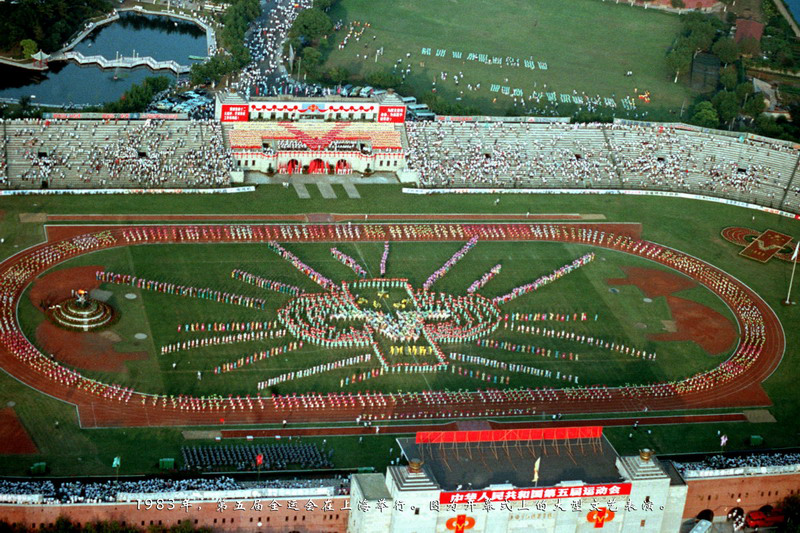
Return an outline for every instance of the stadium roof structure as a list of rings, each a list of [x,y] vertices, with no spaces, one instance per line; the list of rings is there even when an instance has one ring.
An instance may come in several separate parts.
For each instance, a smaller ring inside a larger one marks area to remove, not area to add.
[[[602,433],[602,428],[546,428],[548,429],[485,431],[444,432],[438,436],[418,434],[416,438],[403,438],[396,440],[407,460],[422,459],[427,472],[445,491],[479,489],[494,485],[512,484],[516,487],[530,487],[534,485],[533,479],[536,460],[540,458],[538,486],[553,486],[564,481],[582,481],[589,484],[616,482],[622,479],[616,465],[618,454]]]
[[[321,102],[330,103],[350,103],[354,104],[363,103],[375,103],[384,99],[375,96],[365,97],[345,97],[338,95],[310,96],[296,96],[288,94],[283,95],[261,96],[252,96],[245,98],[235,93],[221,93],[216,96],[220,103],[225,104],[239,104],[265,102],[275,102],[310,103],[317,103]]]

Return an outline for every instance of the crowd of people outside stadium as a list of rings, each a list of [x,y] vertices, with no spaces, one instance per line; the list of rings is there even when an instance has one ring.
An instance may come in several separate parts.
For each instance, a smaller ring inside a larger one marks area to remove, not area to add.
[[[245,44],[251,54],[251,61],[240,73],[237,81],[231,82],[231,88],[249,96],[272,96],[282,94],[291,94],[297,96],[318,96],[335,93],[332,89],[324,88],[320,85],[294,79],[283,67],[286,57],[283,45],[291,27],[299,12],[312,6],[312,0],[293,1],[279,0],[268,11],[268,15],[258,20],[250,30],[245,39]],[[290,67],[300,61],[300,50],[292,50],[296,55]]]

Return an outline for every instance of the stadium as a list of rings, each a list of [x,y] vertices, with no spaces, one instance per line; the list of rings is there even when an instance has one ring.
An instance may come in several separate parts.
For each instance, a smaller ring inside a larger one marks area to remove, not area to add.
[[[239,89],[216,89],[213,118],[191,119],[179,113],[51,112],[39,118],[2,120],[2,176],[0,180],[0,404],[0,519],[20,531],[117,526],[126,531],[428,532],[615,531],[737,531],[786,525],[782,506],[800,491],[796,393],[798,325],[794,276],[800,245],[800,144],[762,135],[626,116],[609,121],[574,122],[569,116],[420,115],[416,100],[389,89],[366,96],[257,94]],[[350,24],[345,41],[370,35],[371,26]]]

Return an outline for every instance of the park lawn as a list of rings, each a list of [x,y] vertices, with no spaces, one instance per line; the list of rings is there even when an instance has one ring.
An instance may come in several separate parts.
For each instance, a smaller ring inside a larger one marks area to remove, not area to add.
[[[127,362],[124,373],[78,370],[100,381],[118,383],[147,393],[204,395],[255,394],[261,380],[371,351],[366,348],[331,350],[308,344],[296,351],[281,354],[217,375],[213,369],[228,362],[296,340],[290,337],[191,349],[160,355],[161,346],[190,339],[224,334],[178,332],[179,325],[195,322],[232,322],[275,321],[277,309],[290,300],[286,295],[266,291],[230,278],[235,267],[264,277],[294,284],[310,292],[320,292],[319,287],[262,244],[178,244],[174,245],[142,245],[114,248],[81,256],[58,267],[104,265],[108,271],[267,299],[267,311],[147,291],[123,285],[103,284],[102,288],[110,291],[122,317],[113,330],[124,340],[116,345],[119,351],[148,351],[148,359]],[[710,357],[691,342],[651,342],[646,334],[664,331],[661,321],[672,319],[663,297],[646,304],[638,287],[620,286],[612,293],[605,280],[625,276],[619,266],[644,266],[666,270],[652,262],[624,254],[583,245],[554,243],[481,242],[431,287],[433,291],[464,295],[468,286],[499,261],[504,269],[480,293],[488,298],[496,297],[553,271],[594,249],[598,259],[532,294],[525,295],[502,307],[502,312],[523,313],[550,312],[588,314],[590,322],[538,322],[533,325],[590,336],[659,354],[655,362],[570,341],[515,332],[501,327],[488,338],[548,349],[548,356],[514,352],[467,343],[441,346],[445,353],[464,353],[551,371],[554,377],[540,377],[458,362],[454,366],[491,374],[491,385],[506,388],[575,385],[555,378],[557,374],[580,376],[579,385],[618,385],[680,379],[717,366],[727,354]],[[381,391],[474,388],[487,383],[448,372],[417,374],[390,374],[343,386],[340,382],[356,373],[380,368],[376,358],[369,362],[286,382],[270,389],[279,394],[371,390]],[[413,287],[418,287],[462,246],[463,242],[423,243],[392,243],[387,277],[407,277]],[[356,279],[354,273],[330,255],[330,244],[286,244],[302,260],[335,281]],[[382,243],[343,243],[336,246],[362,263],[371,276],[378,274]],[[26,298],[21,317],[28,335],[42,319]],[[554,352],[579,354],[579,360],[558,359]],[[721,301],[717,305],[732,322],[732,316]],[[707,302],[716,299],[709,291],[697,290],[697,295],[707,293]],[[510,378],[506,385],[494,380],[494,376]],[[135,333],[146,333],[146,341],[136,340]],[[392,342],[381,343],[386,354]],[[124,298],[131,292],[136,299]]]
[[[597,0],[572,0],[567,4],[550,0],[434,0],[423,2],[412,0],[341,0],[330,12],[331,19],[344,21],[344,27],[332,36],[332,48],[322,68],[345,67],[350,73],[355,84],[372,71],[391,70],[397,65],[412,68],[405,83],[418,99],[431,92],[435,80],[436,93],[448,101],[478,107],[486,114],[505,114],[510,108],[517,114],[523,113],[510,96],[490,90],[492,84],[521,90],[526,98],[534,91],[554,91],[559,94],[582,94],[615,98],[617,116],[638,116],[647,111],[663,112],[680,108],[688,94],[684,85],[673,83],[673,75],[665,61],[666,54],[681,28],[678,15]],[[466,58],[472,52],[495,57],[520,59],[520,66],[488,64]],[[353,21],[369,24],[358,42],[352,37],[343,50],[339,46]],[[539,107],[551,114],[569,115],[577,109],[573,104],[548,105],[546,97]],[[639,108],[629,115],[620,104],[623,97],[633,98]],[[547,63],[547,70],[526,68],[523,59]],[[647,104],[637,97],[646,91],[650,91],[651,103]],[[453,75],[463,73],[463,80],[456,86]],[[468,91],[467,84],[482,85],[477,91]],[[431,48],[430,56],[422,54],[422,48]],[[445,57],[436,57],[437,50],[445,50]],[[462,53],[461,59],[453,58],[453,51]],[[376,52],[381,47],[384,53],[375,60]],[[448,74],[446,81],[440,78],[443,72]],[[614,111],[601,106],[602,111]]]

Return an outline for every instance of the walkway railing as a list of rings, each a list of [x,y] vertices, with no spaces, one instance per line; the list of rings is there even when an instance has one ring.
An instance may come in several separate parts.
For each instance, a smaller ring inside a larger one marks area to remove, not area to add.
[[[158,61],[149,56],[145,57],[123,57],[111,60],[99,55],[89,56],[85,56],[79,52],[75,51],[69,51],[59,55],[57,59],[72,60],[82,65],[89,64],[96,64],[103,68],[134,68],[142,66],[146,66],[153,70],[170,70],[177,74],[184,74],[190,72],[190,67],[178,64],[175,60],[163,61]]]

